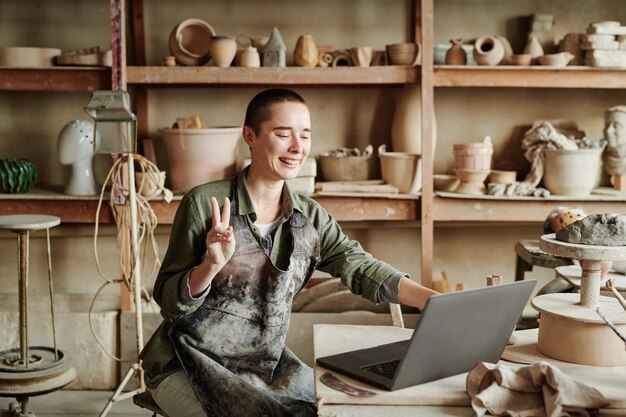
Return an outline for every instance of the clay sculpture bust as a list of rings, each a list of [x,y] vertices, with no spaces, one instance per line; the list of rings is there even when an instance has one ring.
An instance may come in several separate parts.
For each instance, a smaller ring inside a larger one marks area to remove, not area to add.
[[[605,116],[604,136],[607,141],[607,145],[604,151],[603,156],[604,167],[609,175],[617,175],[626,174],[626,105],[620,105],[606,109]]]
[[[83,120],[73,120],[64,126],[58,136],[58,149],[59,161],[64,165],[71,165],[72,170],[70,179],[65,188],[64,193],[72,195],[93,195],[97,194],[96,184],[93,173],[93,123]]]

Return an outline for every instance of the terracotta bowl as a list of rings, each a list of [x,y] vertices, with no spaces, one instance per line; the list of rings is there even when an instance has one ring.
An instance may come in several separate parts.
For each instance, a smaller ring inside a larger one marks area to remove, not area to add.
[[[512,54],[510,58],[511,65],[522,66],[527,66],[531,65],[532,59],[532,55],[530,54]]]
[[[435,174],[433,177],[433,183],[434,189],[438,191],[453,192],[458,186],[460,181],[455,175]]]
[[[420,45],[415,43],[398,43],[386,45],[386,50],[389,60],[392,65],[417,65],[419,62],[421,54]]]

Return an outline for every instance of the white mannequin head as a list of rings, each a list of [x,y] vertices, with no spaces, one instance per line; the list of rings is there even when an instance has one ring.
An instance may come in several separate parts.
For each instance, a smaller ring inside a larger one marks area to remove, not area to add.
[[[76,195],[93,195],[97,193],[95,180],[93,176],[93,123],[83,120],[73,120],[64,126],[58,136],[58,147],[59,161],[64,165],[72,165],[72,175],[65,189],[65,194]]]

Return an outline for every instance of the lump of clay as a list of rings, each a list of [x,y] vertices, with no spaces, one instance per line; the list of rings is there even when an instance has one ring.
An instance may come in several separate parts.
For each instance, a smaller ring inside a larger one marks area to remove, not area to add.
[[[574,222],[556,233],[556,239],[568,243],[603,246],[626,246],[626,220],[625,216],[618,214],[598,214],[594,215],[590,215],[580,220]]]

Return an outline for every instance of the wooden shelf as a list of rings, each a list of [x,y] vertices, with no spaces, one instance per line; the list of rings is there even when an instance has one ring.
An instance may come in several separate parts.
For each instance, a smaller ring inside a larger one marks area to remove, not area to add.
[[[352,67],[312,68],[293,67],[281,68],[267,67],[255,68],[233,67],[226,68],[212,67],[155,67],[129,66],[126,70],[128,84],[138,84],[158,86],[177,85],[230,85],[253,86],[276,85],[289,85],[334,86],[400,85],[419,82],[419,67],[399,66],[379,66],[363,68]]]
[[[75,197],[46,191],[36,190],[25,194],[0,194],[0,215],[21,214],[41,214],[54,215],[61,218],[62,223],[94,223],[98,201],[98,197]],[[413,221],[419,219],[419,200],[354,197],[318,197],[314,198],[338,221]],[[172,224],[177,209],[182,196],[176,196],[170,204],[160,200],[150,200],[151,205],[157,216],[159,224]],[[114,222],[113,217],[107,200],[102,205],[99,222],[105,224]]]
[[[432,211],[434,221],[445,222],[505,222],[510,223],[543,222],[551,211],[559,206],[579,207],[589,214],[610,212],[617,213],[626,213],[626,200],[608,199],[602,199],[594,200],[590,199],[562,198],[530,198],[522,200],[491,199],[453,198],[446,198],[434,196]]]
[[[19,91],[44,91],[77,92],[99,90],[106,90],[111,88],[111,72],[110,68],[98,67],[62,67],[40,68],[26,68],[0,67],[0,90]]]
[[[530,67],[508,66],[487,67],[471,66],[434,66],[434,87],[514,87],[537,88],[583,88],[622,89],[626,88],[626,69],[612,69],[577,66],[559,68],[535,66]]]

